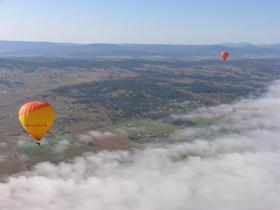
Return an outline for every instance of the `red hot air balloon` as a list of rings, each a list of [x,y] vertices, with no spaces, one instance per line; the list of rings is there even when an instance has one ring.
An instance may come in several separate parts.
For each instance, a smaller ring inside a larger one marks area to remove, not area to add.
[[[229,52],[225,51],[223,51],[223,53],[222,51],[220,55],[221,57],[225,62],[227,60],[229,56]]]

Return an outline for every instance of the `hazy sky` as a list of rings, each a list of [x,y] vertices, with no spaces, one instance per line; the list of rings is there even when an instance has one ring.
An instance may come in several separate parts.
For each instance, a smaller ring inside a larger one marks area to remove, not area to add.
[[[205,43],[238,42],[267,43],[280,43],[280,1],[276,0],[4,0],[0,1],[0,40],[22,40],[45,41],[73,42],[120,43],[169,43],[182,44]]]

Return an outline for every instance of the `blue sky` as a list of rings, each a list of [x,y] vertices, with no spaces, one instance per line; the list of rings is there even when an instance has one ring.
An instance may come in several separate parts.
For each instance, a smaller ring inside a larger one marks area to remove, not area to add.
[[[18,40],[93,43],[154,43],[177,44],[206,44],[230,42],[273,43],[280,43],[280,0],[0,0],[0,40]]]

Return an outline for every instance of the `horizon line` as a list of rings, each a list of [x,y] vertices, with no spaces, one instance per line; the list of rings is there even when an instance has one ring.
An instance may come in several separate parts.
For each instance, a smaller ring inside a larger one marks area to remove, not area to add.
[[[36,40],[10,40],[0,39],[0,42],[13,42],[40,43],[59,44],[63,44],[82,45],[92,45],[96,44],[113,45],[170,45],[176,46],[200,45],[276,45],[280,44],[280,42],[266,43],[261,43],[241,42],[231,42],[211,43],[154,43],[128,42],[129,43],[121,42],[73,42],[53,41],[48,41],[40,40],[42,41]]]

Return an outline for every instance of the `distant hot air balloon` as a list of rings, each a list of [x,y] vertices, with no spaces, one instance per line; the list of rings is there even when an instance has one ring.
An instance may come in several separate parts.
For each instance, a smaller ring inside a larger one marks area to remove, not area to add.
[[[227,60],[229,56],[229,52],[225,51],[223,51],[223,53],[222,51],[220,55],[221,57],[225,62]]]
[[[36,140],[38,144],[40,144],[39,142],[44,136],[51,127],[55,118],[55,112],[52,106],[46,102],[35,101],[24,104],[20,109],[19,112],[19,120],[21,123],[24,129]]]

